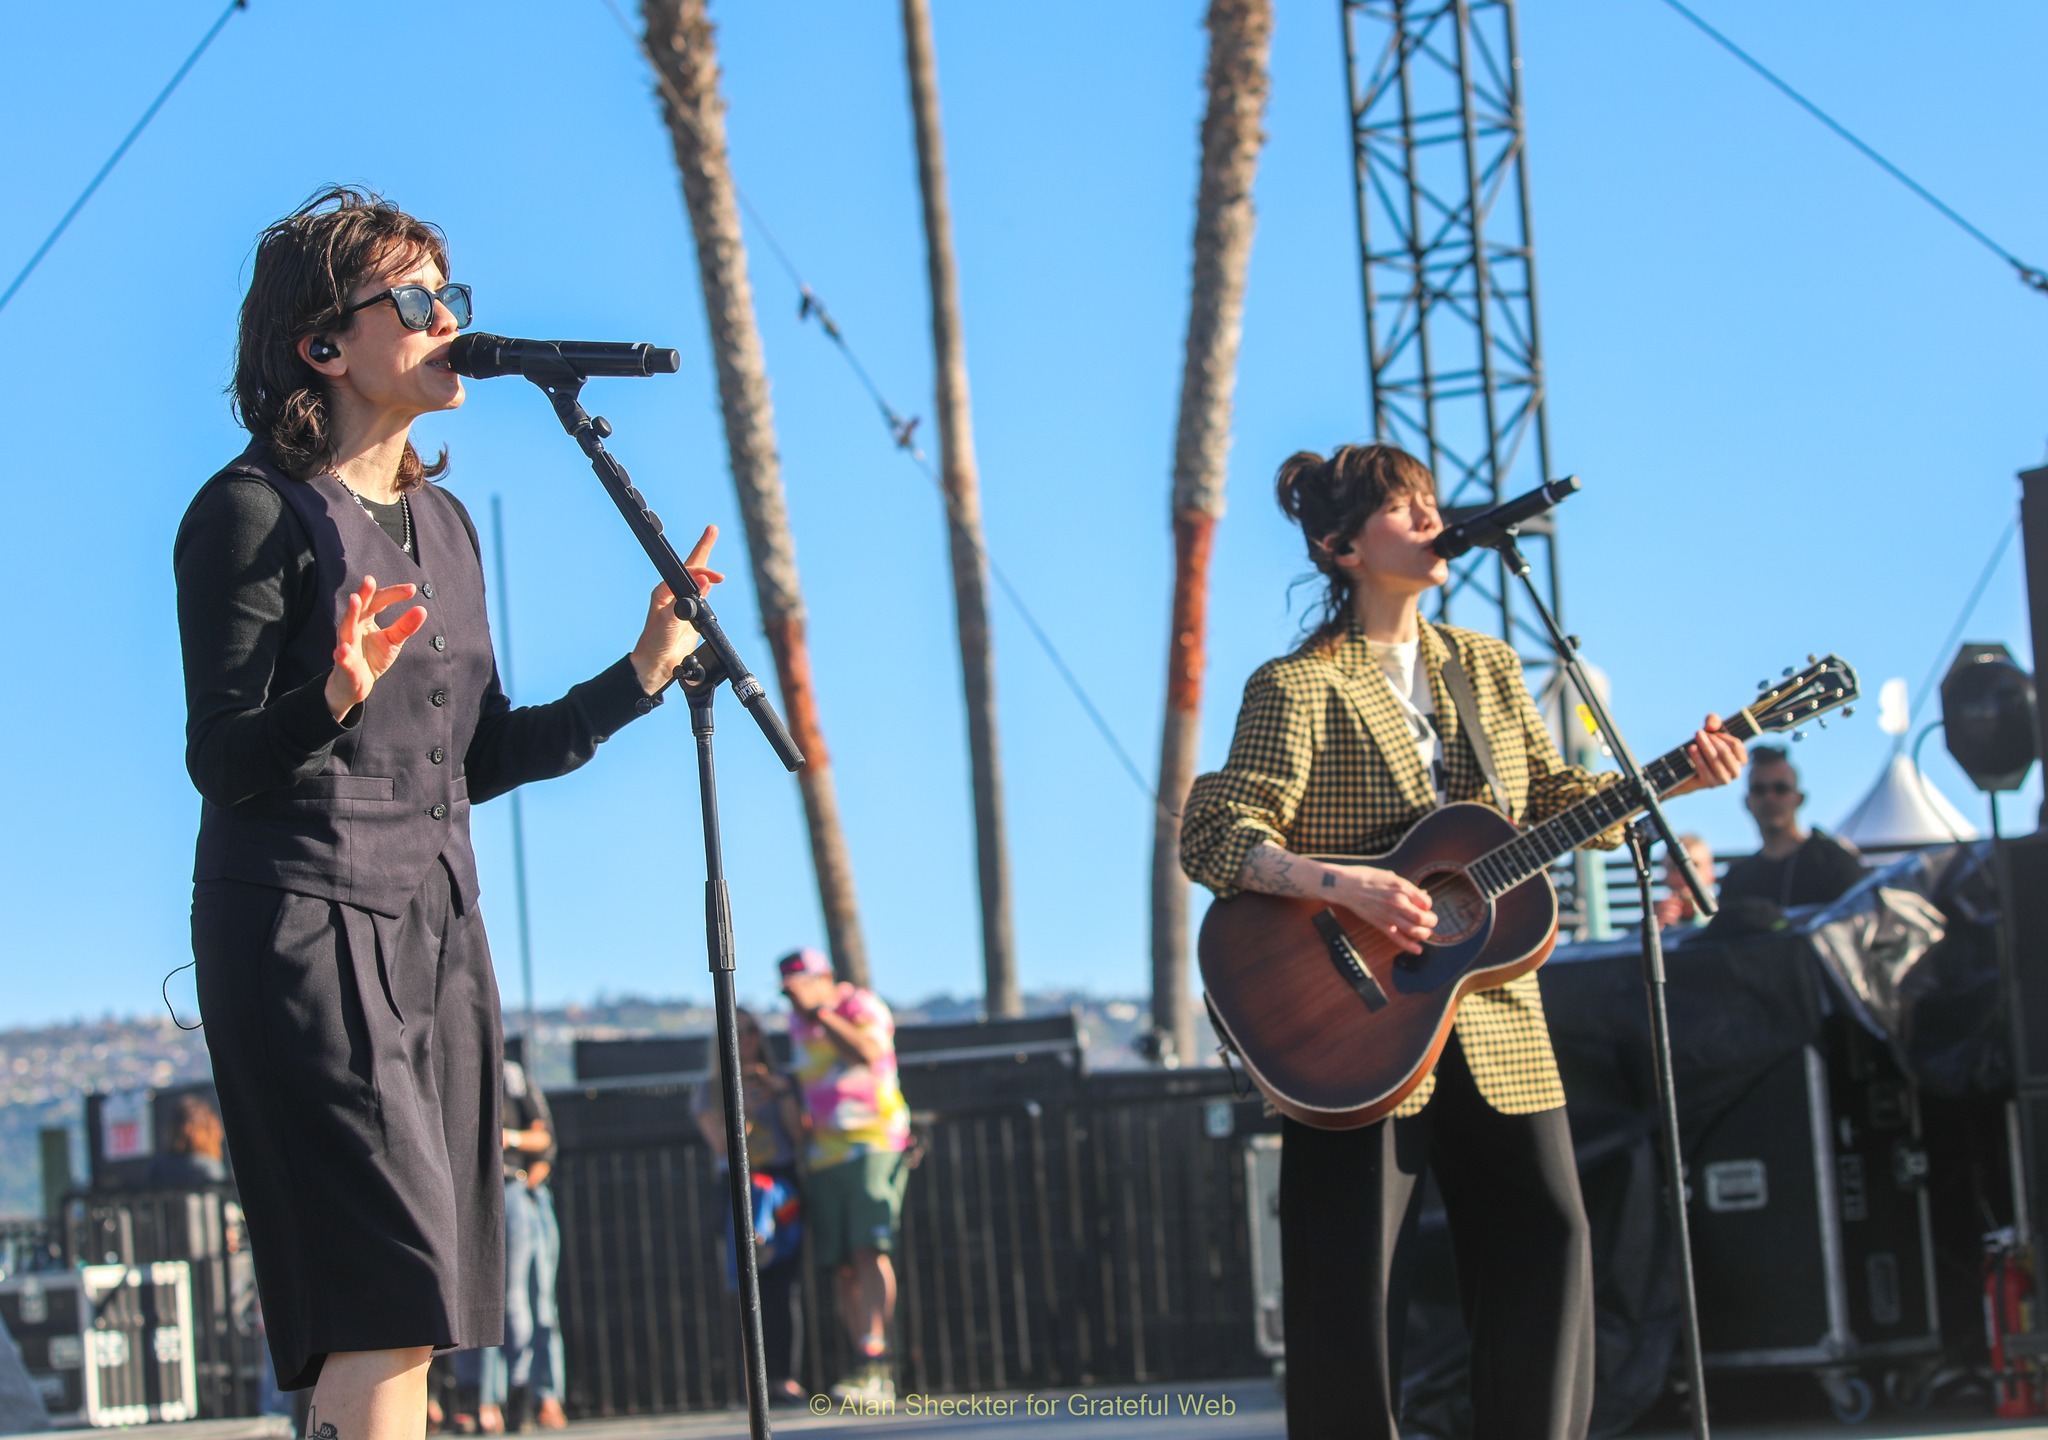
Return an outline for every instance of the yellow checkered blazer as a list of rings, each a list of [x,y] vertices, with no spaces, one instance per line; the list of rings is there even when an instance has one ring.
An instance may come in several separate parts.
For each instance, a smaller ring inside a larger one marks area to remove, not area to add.
[[[1308,646],[1261,666],[1248,681],[1226,766],[1194,780],[1183,814],[1181,860],[1185,873],[1223,898],[1236,892],[1246,857],[1262,841],[1305,855],[1369,855],[1387,850],[1435,804],[1434,792],[1391,686],[1355,621],[1331,646]],[[1518,821],[1537,824],[1613,780],[1565,764],[1526,687],[1518,658],[1504,641],[1472,631],[1422,622],[1420,636],[1444,756],[1448,800],[1491,802],[1492,797],[1442,676],[1447,647],[1455,647],[1472,685],[1509,805]],[[1565,1103],[1533,973],[1502,987],[1479,992],[1462,1001],[1454,1024],[1479,1090],[1492,1107],[1506,1114],[1532,1113]],[[1395,1114],[1420,1111],[1433,1091],[1433,1075]],[[1604,849],[1620,844],[1619,827],[1592,842]]]

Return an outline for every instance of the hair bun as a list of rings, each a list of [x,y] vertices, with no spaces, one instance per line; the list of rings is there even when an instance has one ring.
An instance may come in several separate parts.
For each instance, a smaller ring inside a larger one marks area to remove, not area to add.
[[[1338,446],[1327,458],[1310,451],[1298,451],[1282,463],[1275,478],[1275,497],[1281,509],[1300,526],[1311,565],[1328,581],[1321,622],[1312,631],[1311,644],[1333,638],[1345,624],[1356,579],[1333,560],[1332,551],[1357,535],[1369,519],[1391,499],[1402,494],[1435,493],[1435,479],[1423,463],[1396,446],[1374,443]]]
[[[1312,451],[1302,450],[1292,455],[1280,465],[1276,478],[1276,499],[1283,512],[1298,522],[1307,523],[1307,511],[1315,509],[1316,492],[1326,499],[1329,483],[1326,458]]]

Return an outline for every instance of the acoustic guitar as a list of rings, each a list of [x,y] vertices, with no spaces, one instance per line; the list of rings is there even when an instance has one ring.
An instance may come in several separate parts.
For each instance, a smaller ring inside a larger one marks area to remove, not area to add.
[[[1437,926],[1421,954],[1412,956],[1354,914],[1316,900],[1244,892],[1212,904],[1201,927],[1198,950],[1208,1006],[1219,1036],[1278,1110],[1299,1122],[1324,1129],[1349,1129],[1372,1123],[1392,1112],[1425,1081],[1443,1050],[1462,998],[1531,973],[1549,956],[1557,940],[1560,908],[1548,871],[1554,861],[1646,807],[1639,788],[1625,781],[1592,794],[1540,824],[1524,829],[1490,806],[1470,802],[1445,805],[1419,820],[1391,850],[1377,856],[1314,858],[1395,870],[1430,895]],[[1743,740],[1792,729],[1858,698],[1858,680],[1850,666],[1832,654],[1771,685],[1724,723],[1727,732]],[[1692,776],[1692,765],[1682,745],[1642,768],[1660,798]]]

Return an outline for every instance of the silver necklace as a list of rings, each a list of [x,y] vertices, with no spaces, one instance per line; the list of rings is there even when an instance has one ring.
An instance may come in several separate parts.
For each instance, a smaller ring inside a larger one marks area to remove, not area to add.
[[[410,512],[409,499],[401,492],[398,502],[401,508],[403,531],[401,550],[409,556],[414,555],[412,518]],[[376,517],[365,497],[354,490],[332,465],[325,467],[325,473],[335,479],[375,523]]]

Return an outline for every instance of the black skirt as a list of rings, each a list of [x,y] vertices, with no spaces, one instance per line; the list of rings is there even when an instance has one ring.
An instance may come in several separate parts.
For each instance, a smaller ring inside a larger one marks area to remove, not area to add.
[[[404,915],[395,920],[344,904],[231,880],[196,885],[192,926],[199,995],[235,1180],[246,1217],[269,1344],[282,1389],[310,1387],[328,1353],[420,1347],[466,1348],[503,1343],[504,1278],[500,1116],[502,1043],[497,985],[480,916],[461,911],[447,868],[437,863]]]

